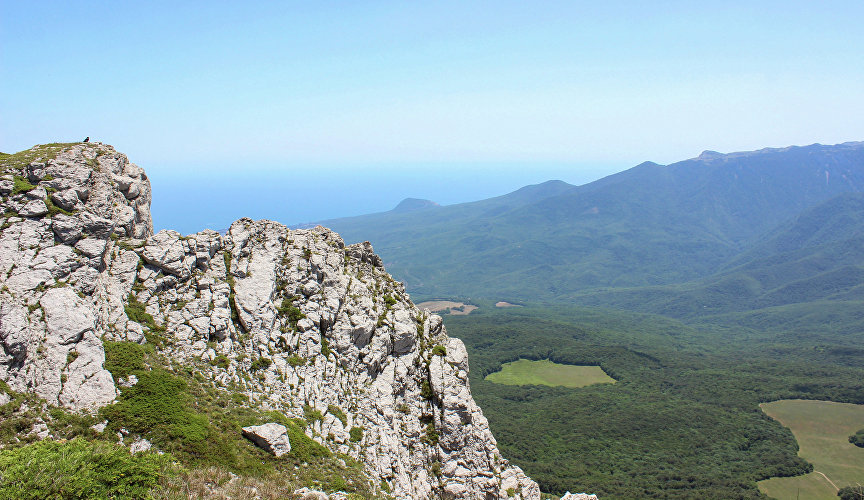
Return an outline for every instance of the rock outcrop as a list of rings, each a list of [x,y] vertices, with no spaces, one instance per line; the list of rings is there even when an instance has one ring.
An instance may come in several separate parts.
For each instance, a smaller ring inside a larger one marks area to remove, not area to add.
[[[110,403],[122,387],[104,367],[103,340],[142,342],[157,339],[160,353],[198,369],[217,386],[242,391],[252,403],[296,417],[313,410],[322,415],[305,433],[320,443],[364,463],[367,474],[400,498],[540,498],[538,485],[501,457],[484,416],[470,394],[467,353],[461,341],[447,336],[441,317],[417,309],[401,284],[390,277],[368,243],[346,246],[337,234],[325,228],[293,230],[275,222],[239,219],[224,236],[211,230],[185,236],[171,230],[154,234],[149,211],[150,187],[145,172],[109,146],[91,143],[38,147],[5,159],[0,184],[3,214],[0,247],[0,376],[13,390],[37,393],[50,403],[85,412]]]
[[[598,500],[597,496],[592,494],[580,493],[573,494],[568,491],[565,495],[560,498],[560,500]]]
[[[252,441],[261,448],[277,457],[279,457],[291,451],[290,440],[285,426],[277,423],[268,423],[263,425],[251,426],[247,426],[242,429],[243,435]]]

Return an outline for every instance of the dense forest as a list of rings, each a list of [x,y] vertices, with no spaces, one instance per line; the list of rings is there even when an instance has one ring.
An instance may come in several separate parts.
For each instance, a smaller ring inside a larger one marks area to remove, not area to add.
[[[484,303],[470,316],[446,316],[449,333],[464,340],[470,352],[472,390],[489,420],[503,453],[519,465],[547,491],[558,495],[568,490],[597,493],[602,499],[663,498],[766,498],[757,490],[756,481],[770,477],[796,475],[811,471],[811,466],[797,456],[797,445],[791,432],[761,412],[758,403],[787,398],[826,399],[864,404],[864,350],[795,338],[793,342],[741,328],[702,325],[698,328],[664,317],[607,310],[554,306],[499,309]],[[558,363],[599,365],[619,383],[572,389],[559,387],[498,385],[484,380],[486,375],[500,369],[500,364],[518,359],[549,359]]]

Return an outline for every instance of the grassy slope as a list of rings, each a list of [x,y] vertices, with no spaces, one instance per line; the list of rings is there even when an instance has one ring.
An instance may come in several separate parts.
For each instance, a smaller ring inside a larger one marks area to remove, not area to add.
[[[521,359],[502,365],[501,371],[486,375],[485,380],[498,384],[513,385],[543,385],[552,387],[559,386],[574,388],[584,387],[595,384],[610,383],[615,383],[614,379],[610,377],[598,366],[584,366],[564,365],[545,360],[529,360]]]
[[[836,499],[836,489],[817,472],[821,472],[840,488],[864,482],[864,450],[848,442],[848,437],[864,425],[864,405],[855,405],[822,401],[784,400],[760,405],[764,412],[792,430],[800,446],[799,455],[814,464],[814,472],[801,477],[785,478],[775,478],[759,483],[759,489],[771,497],[783,500],[797,498],[799,488],[804,498],[820,500]]]

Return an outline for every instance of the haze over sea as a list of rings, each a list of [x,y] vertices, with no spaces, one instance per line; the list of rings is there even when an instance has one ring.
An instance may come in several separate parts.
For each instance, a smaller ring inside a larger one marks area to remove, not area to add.
[[[205,169],[179,172],[169,175],[150,176],[154,193],[153,214],[155,229],[174,229],[186,234],[206,228],[222,230],[240,217],[265,218],[291,225],[341,217],[374,213],[390,210],[406,197],[429,199],[443,205],[479,200],[511,192],[525,185],[548,179],[561,179],[574,184],[582,184],[620,170],[627,166],[535,163],[424,163],[351,165],[334,165],[307,167],[238,168],[236,172],[224,170],[207,174]]]

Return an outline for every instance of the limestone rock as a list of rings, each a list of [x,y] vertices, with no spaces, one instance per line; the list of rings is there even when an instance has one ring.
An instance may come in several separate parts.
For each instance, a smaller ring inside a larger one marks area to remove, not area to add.
[[[332,497],[324,492],[320,491],[314,490],[304,487],[293,492],[293,495],[297,498],[301,500],[331,500]]]
[[[568,491],[564,496],[562,496],[560,500],[598,500],[597,496],[592,494],[580,493],[573,494]]]
[[[540,499],[538,485],[501,456],[484,415],[471,396],[467,353],[461,341],[448,337],[441,318],[415,307],[401,283],[392,280],[368,242],[346,246],[337,234],[323,227],[294,230],[272,221],[237,220],[224,235],[209,230],[185,236],[171,230],[153,234],[150,185],[146,173],[108,145],[92,143],[72,145],[52,158],[35,161],[0,179],[0,211],[11,214],[0,228],[0,376],[13,390],[34,392],[51,404],[88,412],[112,402],[119,386],[134,384],[132,377],[117,382],[104,367],[103,339],[144,343],[149,335],[162,335],[158,353],[180,364],[193,366],[218,389],[240,387],[250,404],[302,419],[307,405],[324,416],[304,430],[308,437],[363,464],[365,473],[376,486],[385,483],[395,498],[427,499],[443,497],[462,499],[507,497]],[[285,427],[273,423],[245,428],[243,433],[278,456],[291,450]],[[15,172],[36,186],[31,192],[13,195],[8,183]],[[153,319],[126,316],[131,299]],[[51,201],[71,214],[48,213],[45,198],[51,193]],[[142,449],[147,446],[141,440],[131,446]]]
[[[252,441],[258,446],[277,457],[279,457],[291,451],[291,447],[286,427],[280,424],[274,423],[268,423],[261,425],[244,427],[242,430],[244,436]]]
[[[129,446],[129,450],[132,454],[149,451],[152,447],[152,444],[147,439],[139,438]]]

